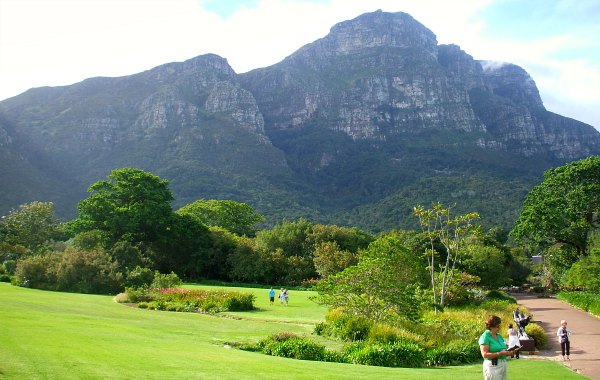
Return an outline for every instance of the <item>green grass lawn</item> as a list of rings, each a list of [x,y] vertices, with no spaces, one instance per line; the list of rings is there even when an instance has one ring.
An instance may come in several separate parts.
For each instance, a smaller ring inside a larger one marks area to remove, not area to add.
[[[0,379],[307,379],[463,379],[481,379],[481,365],[419,369],[385,368],[333,363],[314,362],[280,358],[228,348],[226,342],[254,342],[278,330],[310,335],[315,321],[322,320],[325,309],[309,300],[310,292],[290,291],[290,306],[269,305],[267,289],[235,289],[256,292],[258,311],[214,316],[191,313],[166,312],[132,308],[113,302],[114,297],[51,292],[16,287],[0,282]],[[556,362],[523,359],[509,362],[510,379],[529,379],[533,377],[547,379],[583,379]]]

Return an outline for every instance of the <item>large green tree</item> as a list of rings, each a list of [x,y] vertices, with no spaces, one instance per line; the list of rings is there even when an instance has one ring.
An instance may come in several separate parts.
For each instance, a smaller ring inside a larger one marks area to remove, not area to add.
[[[184,206],[177,211],[177,213],[190,215],[206,225],[220,227],[228,231],[238,235],[254,236],[255,232],[254,225],[265,220],[263,216],[255,212],[253,208],[247,204],[230,200],[207,200],[201,199]]]
[[[578,255],[587,255],[589,233],[599,227],[600,195],[600,156],[593,156],[545,171],[543,182],[531,190],[526,199],[519,217],[510,233],[516,240],[526,243],[532,243],[543,248],[559,243],[568,245],[575,249]]]
[[[157,241],[166,236],[172,220],[171,216],[172,212],[170,203],[174,198],[168,187],[168,181],[161,179],[157,176],[139,169],[129,168],[120,168],[112,171],[106,180],[98,181],[89,187],[90,196],[80,202],[78,206],[79,215],[73,224],[78,231],[100,230],[107,235],[109,246],[125,237],[132,242],[152,242]]]

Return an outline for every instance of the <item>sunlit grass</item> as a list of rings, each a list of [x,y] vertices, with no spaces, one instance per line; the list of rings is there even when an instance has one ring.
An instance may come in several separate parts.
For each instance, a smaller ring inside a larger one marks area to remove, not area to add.
[[[230,313],[226,316],[215,316],[192,313],[165,312],[132,308],[114,302],[113,297],[42,291],[16,287],[0,282],[0,379],[267,379],[418,379],[481,379],[481,365],[439,368],[413,369],[371,367],[345,364],[303,361],[274,357],[228,348],[226,342],[255,342],[275,332],[288,331],[303,335],[310,335],[316,321],[323,319],[325,309],[309,300],[310,292],[291,291],[289,306],[268,305],[267,289],[240,289],[236,290],[256,292],[258,310],[250,313]],[[539,360],[510,361],[510,379],[530,379],[533,372],[537,378],[552,379],[578,379],[583,378],[556,363]]]

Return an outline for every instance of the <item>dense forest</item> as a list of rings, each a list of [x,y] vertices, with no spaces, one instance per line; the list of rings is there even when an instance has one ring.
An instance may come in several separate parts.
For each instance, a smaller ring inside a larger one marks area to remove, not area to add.
[[[451,207],[438,203],[415,205],[411,216],[421,228],[414,230],[394,230],[373,234],[358,228],[314,223],[305,219],[285,220],[268,229],[256,229],[265,218],[246,204],[228,200],[197,200],[176,210],[172,209],[173,198],[168,182],[151,173],[139,169],[125,168],[115,170],[105,179],[89,186],[89,196],[78,204],[78,217],[63,224],[55,216],[52,203],[36,202],[25,204],[3,216],[0,225],[0,265],[2,279],[23,286],[46,289],[90,293],[118,293],[126,287],[140,286],[140,278],[152,278],[147,273],[173,273],[185,280],[207,280],[288,286],[338,286],[378,267],[383,279],[387,273],[397,277],[393,281],[405,288],[405,295],[426,290],[429,304],[439,305],[468,302],[475,289],[489,289],[533,283],[551,289],[578,289],[598,291],[599,251],[593,245],[600,202],[600,189],[597,180],[600,169],[600,157],[591,157],[546,171],[542,184],[531,190],[510,234],[499,228],[482,229],[478,223],[482,216],[472,212],[459,214]],[[530,257],[542,254],[542,264],[534,265]],[[451,280],[439,281],[440,275]]]

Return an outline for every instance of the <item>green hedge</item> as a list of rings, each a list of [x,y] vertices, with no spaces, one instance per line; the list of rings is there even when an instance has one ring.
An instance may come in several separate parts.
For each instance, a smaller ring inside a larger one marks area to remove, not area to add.
[[[591,313],[597,316],[600,316],[600,295],[595,293],[589,292],[578,292],[574,291],[572,292],[562,292],[558,293],[557,298],[558,298],[583,310]]]

